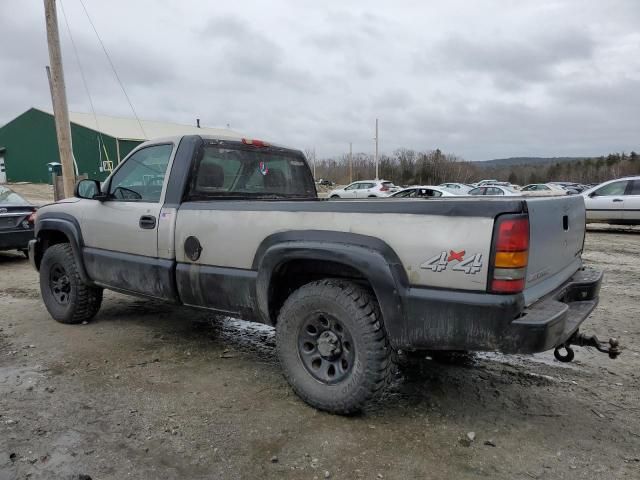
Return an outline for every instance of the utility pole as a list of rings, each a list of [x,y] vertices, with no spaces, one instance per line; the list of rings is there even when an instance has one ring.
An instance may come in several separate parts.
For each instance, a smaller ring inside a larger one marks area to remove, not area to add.
[[[314,181],[317,179],[316,174],[316,159],[315,146],[313,149],[313,173]]]
[[[376,117],[375,126],[375,139],[374,137],[375,143],[375,180],[379,180],[379,171],[378,160],[379,156],[378,151],[378,120]]]
[[[49,53],[51,77],[50,83],[57,139],[59,150],[65,198],[72,197],[74,193],[75,181],[75,174],[73,164],[73,156],[71,142],[71,132],[65,86],[56,8],[56,0],[44,0],[47,40]]]
[[[349,157],[349,165],[350,179],[349,183],[352,183],[353,181],[353,161],[352,146],[352,142],[350,142]]]

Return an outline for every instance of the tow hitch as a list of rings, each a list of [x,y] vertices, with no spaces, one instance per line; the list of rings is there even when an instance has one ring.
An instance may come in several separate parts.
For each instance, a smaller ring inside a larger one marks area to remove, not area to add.
[[[615,359],[621,352],[619,342],[616,338],[611,338],[606,343],[601,341],[594,335],[588,336],[578,332],[576,332],[563,344],[556,347],[554,351],[554,355],[556,359],[562,362],[571,362],[574,358],[575,354],[571,346],[571,345],[595,347],[599,351],[608,354],[611,359]],[[564,350],[566,353],[562,355],[561,350]]]

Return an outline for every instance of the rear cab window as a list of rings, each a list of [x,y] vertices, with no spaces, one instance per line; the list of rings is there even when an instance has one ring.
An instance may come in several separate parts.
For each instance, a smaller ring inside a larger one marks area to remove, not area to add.
[[[301,152],[277,147],[256,147],[236,142],[226,142],[210,141],[205,143],[194,163],[187,195],[187,200],[228,199],[316,199],[317,195],[313,178]]]

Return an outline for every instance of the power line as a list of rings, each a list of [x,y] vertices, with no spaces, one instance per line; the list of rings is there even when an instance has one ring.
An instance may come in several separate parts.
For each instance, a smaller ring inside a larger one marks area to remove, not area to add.
[[[60,0],[61,9],[67,30],[72,46],[84,87],[88,97],[92,114],[93,115],[100,143],[104,145],[104,140],[102,136],[96,112],[92,98],[84,72],[76,44],[74,40],[66,14],[62,0]],[[100,147],[99,145],[100,159],[102,156]],[[100,163],[100,167],[102,167],[102,163]]]
[[[122,82],[119,77],[115,67],[107,50],[84,4],[83,0],[79,0],[80,4],[81,4],[87,18],[108,60],[113,72],[128,103],[140,127],[144,137],[147,138],[147,136],[143,126],[127,93]]]

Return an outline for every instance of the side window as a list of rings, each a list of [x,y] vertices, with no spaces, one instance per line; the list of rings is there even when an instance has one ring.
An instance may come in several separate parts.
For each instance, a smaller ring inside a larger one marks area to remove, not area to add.
[[[486,192],[486,195],[504,195],[503,191],[501,189],[493,187],[489,188],[488,188]]]
[[[480,187],[482,188],[475,188],[469,191],[469,195],[483,195],[485,190],[484,187]]]
[[[374,187],[374,184],[370,183],[361,183],[359,189],[369,189]]]
[[[534,185],[530,185],[525,187],[521,190],[524,191],[531,191],[535,189],[535,186]]]
[[[630,183],[632,183],[631,187],[626,189],[626,195],[640,195],[640,180],[634,180]]]
[[[596,196],[608,196],[623,195],[627,187],[628,181],[621,181],[612,183],[611,183],[602,187],[594,192]]]
[[[351,190],[358,189],[360,184],[359,183],[355,183],[350,185],[346,187],[345,186],[345,190]]]
[[[169,161],[173,148],[172,144],[150,146],[142,149],[133,154],[115,173],[110,181],[110,192],[114,200],[125,201],[159,202]]]
[[[408,189],[410,190],[405,190],[398,193],[399,194],[394,195],[394,197],[398,197],[402,198],[411,197],[415,196],[415,190],[413,189]]]

